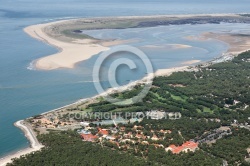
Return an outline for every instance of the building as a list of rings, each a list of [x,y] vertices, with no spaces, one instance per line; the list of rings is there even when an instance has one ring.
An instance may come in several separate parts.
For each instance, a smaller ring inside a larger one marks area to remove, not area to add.
[[[196,143],[192,141],[188,141],[186,142],[180,146],[170,145],[169,147],[165,148],[165,151],[170,151],[174,154],[179,154],[181,152],[186,152],[191,151],[193,152],[198,149],[198,143]]]
[[[89,125],[89,123],[87,122],[80,122],[80,125],[84,127],[88,127]]]
[[[110,133],[105,129],[98,128],[98,134],[101,134],[102,136],[106,136]]]
[[[87,130],[83,129],[76,131],[80,134],[91,134],[91,132]]]
[[[84,141],[95,142],[95,141],[98,137],[96,135],[88,134],[81,134],[81,137]]]
[[[155,141],[159,140],[159,138],[154,134],[151,139]]]
[[[105,137],[105,139],[114,141],[116,138],[113,136],[109,136],[109,135]]]

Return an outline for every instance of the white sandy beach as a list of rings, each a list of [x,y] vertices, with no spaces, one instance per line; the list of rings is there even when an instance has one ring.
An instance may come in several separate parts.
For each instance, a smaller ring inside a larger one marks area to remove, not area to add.
[[[98,44],[92,44],[87,42],[84,44],[80,43],[69,43],[60,41],[53,38],[44,33],[43,28],[54,23],[46,23],[48,24],[43,24],[33,25],[25,28],[24,31],[32,37],[36,39],[40,40],[56,47],[60,50],[60,52],[55,54],[46,56],[39,59],[35,62],[35,67],[42,70],[51,70],[59,68],[73,68],[76,63],[83,61],[90,58],[92,56],[101,52],[102,51],[108,50],[109,48],[102,46]]]
[[[30,142],[30,148],[27,148],[14,153],[5,157],[0,159],[0,166],[4,166],[8,163],[10,163],[12,158],[19,158],[20,156],[40,150],[43,146],[38,142],[34,133],[33,130],[24,124],[25,122],[22,120],[15,122],[15,126],[20,128],[24,132],[26,137],[27,137]]]
[[[109,49],[108,47],[112,45],[128,43],[136,41],[138,39],[125,40],[103,41],[96,43],[88,39],[78,39],[72,42],[65,42],[54,38],[50,36],[45,33],[44,28],[59,23],[66,24],[71,22],[69,21],[76,21],[77,19],[72,20],[63,20],[44,24],[40,24],[34,25],[24,28],[24,31],[29,35],[34,38],[42,41],[54,46],[60,50],[58,53],[51,55],[46,56],[34,61],[34,64],[37,69],[46,70],[51,70],[61,68],[73,68],[76,63],[86,60],[95,55],[101,52]],[[172,17],[180,18],[184,17],[203,16],[237,16],[234,14],[201,14],[199,15],[168,15],[146,16],[127,16],[117,17],[115,18],[124,19],[147,18],[174,18]],[[178,44],[174,44],[170,47],[177,48],[187,48],[191,46]],[[89,21],[86,18],[85,21]]]
[[[183,67],[178,67],[167,69],[160,69],[156,71],[154,75],[157,76],[168,76],[175,72],[184,71],[188,71],[189,70],[188,67],[190,66],[181,66]]]
[[[200,60],[189,60],[191,61],[186,61],[181,63],[181,64],[186,65],[193,65],[198,63],[202,61]]]

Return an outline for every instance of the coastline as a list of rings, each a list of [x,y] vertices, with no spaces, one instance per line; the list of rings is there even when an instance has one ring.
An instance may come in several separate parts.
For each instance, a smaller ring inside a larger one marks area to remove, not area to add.
[[[64,43],[55,39],[51,38],[43,32],[43,28],[48,25],[55,24],[53,23],[41,24],[30,26],[24,29],[24,31],[34,38],[50,44],[56,47],[60,52],[55,54],[44,57],[34,61],[39,69],[46,70],[51,70],[63,67],[69,68],[73,68],[75,64],[81,61],[85,60],[98,53],[110,49],[107,47],[105,47],[98,44],[89,43],[85,44],[80,44]],[[22,120],[15,122],[15,126],[21,129],[25,134],[25,135],[30,142],[31,147],[19,151],[9,155],[0,159],[0,166],[6,165],[7,163],[11,162],[11,159],[17,157],[40,150],[43,146],[37,140],[33,130],[28,126],[24,124],[24,120]],[[62,62],[62,63],[55,64],[58,66],[44,65],[45,62],[44,59],[54,61],[59,55],[60,57],[73,58],[67,55],[77,46],[76,55],[79,55],[79,53],[82,49],[83,46],[86,50],[87,54],[84,56],[80,56],[71,61],[72,65],[67,65]],[[192,66],[184,66],[180,67],[176,67],[168,69],[161,69],[152,74],[156,76],[168,76],[175,72],[182,71],[193,71],[197,69],[196,67]],[[223,57],[230,56],[236,56],[240,53],[246,51],[244,46],[244,50],[230,51],[230,49],[224,55],[220,55],[219,57],[207,62],[201,62],[197,60],[185,62],[182,64],[188,65],[192,65],[198,63],[204,66],[206,66],[217,62],[214,61]],[[111,93],[117,92],[117,88],[109,89],[102,94],[96,95],[96,96],[84,99],[81,99],[71,104],[42,113],[42,115],[47,113],[52,112],[87,101],[94,100],[99,97],[104,96]],[[120,87],[119,91],[127,90],[129,88],[143,81],[145,77],[140,80],[136,81],[124,86]],[[230,48],[231,48],[234,43],[229,43],[218,38],[217,39],[223,42],[228,43]],[[212,38],[211,36],[207,35],[206,38]],[[61,21],[56,22],[64,22],[65,20]],[[93,48],[98,48],[94,51]]]
[[[83,61],[90,58],[92,56],[101,52],[110,49],[107,47],[105,47],[98,44],[92,44],[91,42],[87,42],[86,44],[77,43],[73,43],[63,42],[55,39],[49,36],[45,33],[44,32],[44,28],[53,24],[55,23],[53,21],[52,23],[40,24],[29,26],[25,28],[24,27],[24,32],[26,32],[31,37],[41,41],[49,44],[58,49],[57,53],[40,58],[34,61],[33,62],[33,63],[37,69],[46,70],[51,70],[61,68],[73,68],[76,63]]]
[[[42,115],[60,110],[68,107],[86,102],[97,99],[97,98],[106,96],[107,95],[117,92],[121,92],[130,88],[140,83],[144,82],[147,78],[152,76],[152,74],[156,77],[163,76],[168,76],[175,72],[188,71],[196,71],[198,67],[194,66],[180,66],[182,67],[177,67],[166,69],[162,69],[158,70],[154,73],[148,74],[148,75],[141,79],[126,85],[122,86],[118,88],[114,88],[106,90],[104,93],[96,95],[92,97],[83,99],[80,99],[73,103],[51,110],[48,111],[41,114]],[[24,155],[40,150],[44,146],[39,143],[34,135],[34,131],[29,127],[21,123],[25,120],[21,120],[16,122],[15,121],[14,125],[22,130],[29,141],[31,147],[20,150],[4,157],[0,159],[0,166],[4,166],[8,163],[11,163],[13,157],[14,158],[18,158]],[[203,66],[208,66],[215,63],[219,63],[217,60],[223,59],[226,60],[228,55],[226,54],[227,55],[222,55],[210,61],[202,62],[199,64]],[[25,118],[28,119],[30,118]]]
[[[218,24],[224,20],[228,20],[224,22],[230,22],[235,19],[239,22],[243,22],[245,21],[250,23],[250,18],[244,17],[238,14],[203,14],[195,15],[189,14],[191,15],[164,15],[142,16],[132,16],[110,17],[81,18],[76,19],[63,20],[42,24],[32,25],[24,28],[24,32],[31,36],[31,37],[46,43],[58,49],[57,53],[40,58],[33,61],[28,68],[34,67],[41,70],[52,70],[60,68],[74,68],[75,65],[80,62],[86,60],[99,53],[110,49],[109,47],[113,45],[130,43],[138,40],[139,39],[121,40],[116,39],[108,40],[104,40],[96,39],[90,36],[80,33],[80,30],[99,29],[118,29],[148,27],[153,27],[162,25],[183,24],[192,24],[193,22],[189,20],[194,20],[199,24],[213,23],[214,19],[218,21]]]
[[[44,146],[39,143],[33,131],[30,127],[25,124],[24,120],[20,120],[16,122],[15,121],[14,125],[22,130],[25,135],[25,137],[29,140],[30,144],[30,147],[23,149],[13,153],[13,154],[8,155],[0,159],[0,166],[4,166],[8,163],[10,163],[12,158],[18,158],[23,155],[28,154],[39,150]]]
[[[96,100],[97,98],[106,96],[113,93],[120,92],[127,90],[132,87],[140,83],[143,83],[147,78],[148,77],[152,77],[152,74],[153,74],[154,77],[164,76],[168,76],[175,72],[188,71],[196,71],[198,67],[194,66],[182,66],[180,67],[175,67],[167,69],[160,69],[155,72],[155,73],[151,73],[144,77],[140,80],[135,81],[129,84],[122,86],[118,88],[114,88],[106,90],[104,93],[96,95],[92,97],[83,99],[80,99],[73,103],[57,108],[48,111],[41,114],[42,115],[60,110],[68,107],[86,102],[93,100]],[[4,157],[0,159],[0,166],[4,166],[8,163],[10,163],[12,158],[18,158],[23,155],[25,155],[39,150],[44,146],[39,143],[36,138],[34,132],[30,127],[23,124],[24,120],[20,120],[16,122],[15,121],[14,125],[22,130],[29,141],[31,147],[20,150]],[[215,63],[219,63],[216,60],[229,56],[227,55],[221,55],[221,56],[210,61],[202,62],[199,61],[200,65],[207,66]],[[194,62],[198,63],[198,60],[194,60]],[[28,119],[30,118],[25,118]]]

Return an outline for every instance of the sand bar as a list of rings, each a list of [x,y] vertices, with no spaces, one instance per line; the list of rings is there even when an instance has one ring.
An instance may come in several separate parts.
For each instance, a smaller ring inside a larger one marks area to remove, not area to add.
[[[250,35],[235,34],[229,33],[216,33],[208,32],[201,35],[202,38],[211,39],[215,39],[223,42],[228,44],[229,46],[228,52],[226,53],[230,53],[236,55],[242,52],[246,51],[250,49]]]
[[[141,16],[111,17],[83,18],[68,20],[57,21],[55,22],[43,24],[33,25],[25,28],[24,31],[32,37],[57,47],[60,52],[55,54],[46,56],[39,59],[34,62],[34,66],[38,69],[45,70],[51,70],[61,68],[73,68],[76,63],[86,60],[95,55],[101,52],[110,49],[107,47],[118,44],[122,44],[137,41],[134,39],[124,41],[113,39],[109,41],[105,41],[93,38],[93,37],[80,33],[81,30],[98,29],[141,28],[139,27],[152,27],[161,25],[182,24],[189,24],[187,23],[196,24],[201,24],[218,22],[218,23],[222,21],[227,22],[231,22],[233,21],[250,23],[250,18],[242,16],[235,14],[202,14],[198,15],[167,15]],[[187,46],[181,45],[173,45],[174,47],[179,48],[187,48]]]
[[[83,61],[87,59],[88,59],[94,55],[106,50],[110,49],[109,48],[96,44],[91,43],[89,40],[84,44],[79,43],[75,43],[63,42],[55,39],[49,36],[43,31],[44,27],[48,26],[54,23],[49,23],[47,24],[41,24],[30,26],[24,29],[24,31],[32,37],[36,39],[40,40],[56,47],[61,51],[57,53],[52,55],[51,55],[38,59],[35,63],[35,67],[42,70],[51,70],[61,68],[73,68],[76,63]]]

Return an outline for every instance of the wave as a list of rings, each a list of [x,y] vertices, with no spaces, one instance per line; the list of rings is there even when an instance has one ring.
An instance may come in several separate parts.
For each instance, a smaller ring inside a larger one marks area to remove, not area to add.
[[[50,22],[62,20],[75,19],[79,17],[59,17],[61,18],[57,18],[45,19],[44,22]]]
[[[32,63],[31,61],[27,68],[29,70],[36,70],[35,63],[37,61],[33,60]]]

